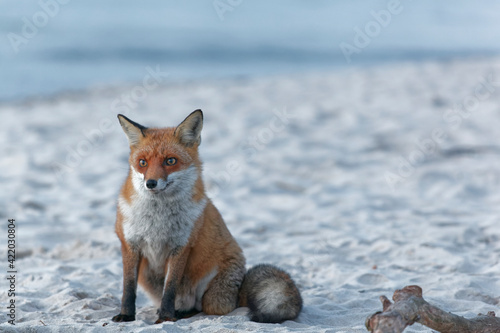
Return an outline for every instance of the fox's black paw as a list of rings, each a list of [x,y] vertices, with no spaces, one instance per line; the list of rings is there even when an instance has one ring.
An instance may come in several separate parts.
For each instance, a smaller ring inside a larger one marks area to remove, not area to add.
[[[135,315],[129,315],[119,314],[115,316],[112,319],[113,322],[126,322],[135,321]]]

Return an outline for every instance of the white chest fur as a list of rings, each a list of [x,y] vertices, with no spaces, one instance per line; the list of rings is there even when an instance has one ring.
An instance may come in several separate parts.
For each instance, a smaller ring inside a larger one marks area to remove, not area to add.
[[[206,205],[206,198],[198,202],[192,201],[190,184],[185,184],[190,191],[182,191],[176,195],[171,195],[167,193],[151,194],[140,188],[137,188],[130,205],[120,196],[118,206],[123,216],[123,230],[126,241],[137,249],[147,258],[152,269],[161,272],[165,270],[165,263],[172,250],[186,245],[191,234],[193,226],[202,213]]]

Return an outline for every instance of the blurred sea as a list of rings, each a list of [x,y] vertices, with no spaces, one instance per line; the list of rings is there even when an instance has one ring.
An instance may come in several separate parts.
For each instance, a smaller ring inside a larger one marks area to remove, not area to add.
[[[467,0],[443,1],[428,0],[374,1],[353,0],[281,1],[250,0],[180,1],[149,0],[139,1],[125,0],[113,1],[40,0],[36,1],[0,1],[0,101],[10,101],[33,97],[44,97],[70,90],[142,81],[148,66],[169,73],[168,79],[172,81],[232,77],[239,77],[319,71],[397,61],[446,60],[454,58],[491,56],[500,53],[500,19],[500,2],[492,0],[477,2]],[[348,62],[340,47],[343,43],[355,46],[356,38],[359,46]],[[357,31],[362,31],[372,36],[362,38]]]

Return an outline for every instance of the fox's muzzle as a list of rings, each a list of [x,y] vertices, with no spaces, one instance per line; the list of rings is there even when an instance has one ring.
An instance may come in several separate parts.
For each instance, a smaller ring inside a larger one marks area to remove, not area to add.
[[[173,182],[172,180],[162,179],[164,178],[155,179],[151,178],[144,181],[143,184],[146,189],[151,192],[156,193],[162,192],[169,185]]]
[[[152,189],[156,188],[157,184],[157,181],[153,179],[150,179],[146,181],[146,186],[148,189]]]

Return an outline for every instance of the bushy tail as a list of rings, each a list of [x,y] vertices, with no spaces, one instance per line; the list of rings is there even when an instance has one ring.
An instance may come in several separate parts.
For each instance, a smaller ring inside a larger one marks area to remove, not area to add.
[[[272,265],[266,264],[260,264],[247,271],[240,290],[240,306],[247,306],[249,309],[249,316],[252,321],[268,323],[280,323],[286,320],[291,320],[296,318],[299,314],[302,308],[302,299],[299,291],[291,277],[284,271]]]

